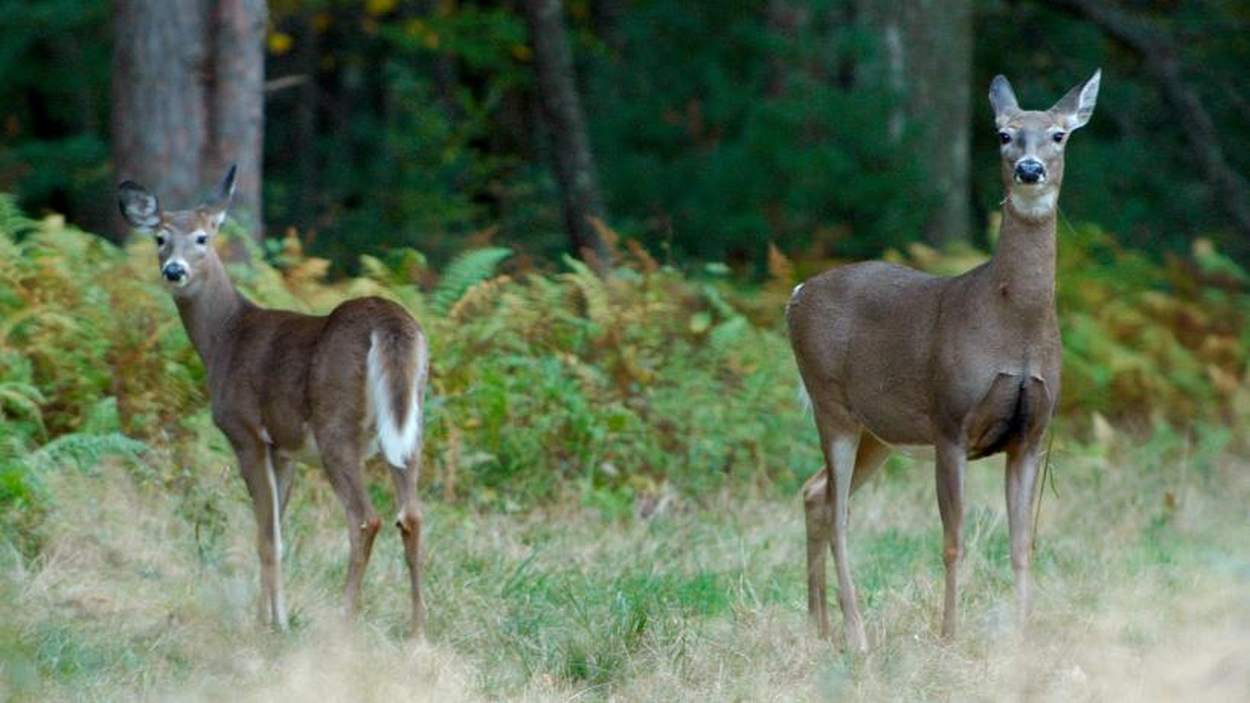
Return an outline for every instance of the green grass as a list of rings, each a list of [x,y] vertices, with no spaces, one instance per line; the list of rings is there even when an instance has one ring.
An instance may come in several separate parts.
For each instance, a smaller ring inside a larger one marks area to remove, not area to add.
[[[570,503],[518,514],[484,512],[431,500],[426,510],[429,641],[414,645],[403,639],[407,599],[399,540],[387,531],[378,541],[366,583],[364,613],[350,626],[337,616],[346,545],[342,514],[318,471],[303,470],[288,517],[285,570],[295,626],[284,636],[257,626],[253,527],[242,484],[227,467],[189,479],[181,493],[155,489],[122,463],[106,463],[94,472],[52,472],[46,484],[53,496],[44,549],[33,561],[7,552],[0,582],[7,613],[0,623],[0,697],[22,700],[210,699],[435,700],[761,700],[1242,699],[1250,690],[1249,467],[1225,455],[1194,459],[1177,445],[1136,447],[1118,438],[1100,447],[1061,445],[1054,461],[1059,496],[1046,495],[1035,564],[1037,603],[1031,630],[1022,638],[1009,624],[1011,588],[999,460],[974,463],[969,472],[960,636],[951,644],[936,637],[942,584],[939,528],[928,462],[903,458],[857,494],[852,506],[852,553],[872,648],[862,659],[814,638],[806,625],[801,510],[798,499],[743,490],[669,500],[648,520]]]

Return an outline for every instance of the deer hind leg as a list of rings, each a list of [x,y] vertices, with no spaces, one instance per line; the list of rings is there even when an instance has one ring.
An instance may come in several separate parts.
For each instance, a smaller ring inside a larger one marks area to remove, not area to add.
[[[284,517],[291,493],[295,474],[295,464],[288,453],[279,449],[271,447],[269,451],[269,456],[274,468],[279,500],[279,518]]]
[[[808,590],[808,616],[823,640],[829,638],[831,633],[826,596],[827,590],[825,565],[826,549],[832,547],[832,530],[833,512],[827,494],[828,487],[827,472],[821,469],[804,484],[803,491],[806,537]]]
[[[362,582],[370,556],[374,539],[381,526],[365,488],[363,467],[365,451],[358,432],[352,432],[346,437],[341,436],[343,427],[358,427],[358,423],[344,422],[336,424],[334,432],[326,428],[315,433],[328,479],[344,508],[348,526],[349,548],[349,563],[344,595],[345,611],[350,617],[359,611]]]
[[[867,650],[867,641],[850,571],[847,543],[849,500],[861,430],[846,418],[840,417],[837,409],[816,407],[817,420],[826,461],[827,486],[825,492],[827,504],[832,516],[831,538],[838,584],[838,602],[843,615],[843,625],[848,648],[861,652]]]
[[[1016,619],[1018,626],[1024,626],[1030,608],[1031,592],[1030,576],[1031,542],[1034,528],[1032,510],[1039,459],[1039,454],[1035,446],[1025,446],[1009,451],[1007,459],[1006,491],[1011,551],[1011,561],[1015,579]]]
[[[946,638],[953,638],[956,630],[957,614],[957,574],[962,554],[963,488],[963,478],[966,461],[965,448],[956,443],[938,444],[935,470],[938,500],[944,535],[945,594],[942,627],[942,635]]]
[[[827,611],[826,590],[825,559],[826,549],[833,550],[833,502],[828,494],[828,472],[820,471],[811,477],[803,487],[807,544],[808,586],[808,603],[809,615],[822,638],[827,638],[832,634]],[[868,432],[861,432],[850,488],[852,494],[880,468],[890,453],[890,448]]]
[[[399,530],[403,541],[405,559],[410,576],[411,608],[410,635],[415,638],[421,636],[424,623],[424,608],[421,589],[421,538],[422,520],[418,497],[417,485],[421,464],[421,452],[419,444],[406,468],[389,467],[395,489],[399,511],[396,518],[396,526]]]
[[[258,438],[253,441],[233,442],[240,469],[253,503],[253,510],[257,528],[257,547],[261,570],[261,590],[260,615],[262,622],[267,622],[280,631],[287,629],[288,623],[281,572],[281,553],[282,549],[280,495],[274,468],[269,451]]]

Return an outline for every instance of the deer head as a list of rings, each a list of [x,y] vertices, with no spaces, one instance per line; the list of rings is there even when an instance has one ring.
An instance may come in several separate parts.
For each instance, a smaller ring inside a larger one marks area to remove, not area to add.
[[[1094,109],[1100,82],[1100,69],[1088,80],[1073,88],[1047,111],[1021,110],[1008,80],[1002,75],[996,76],[991,83],[989,94],[1001,147],[1001,171],[1010,206],[1016,214],[1027,219],[1043,219],[1053,214],[1063,177],[1065,148],[1071,133],[1088,122]]]
[[[223,222],[235,187],[236,168],[232,164],[214,196],[193,209],[166,212],[161,209],[158,199],[141,185],[129,180],[120,184],[118,194],[121,212],[128,222],[138,230],[153,235],[158,248],[158,259],[161,275],[175,296],[189,296],[196,290],[208,266],[217,261],[213,241]]]

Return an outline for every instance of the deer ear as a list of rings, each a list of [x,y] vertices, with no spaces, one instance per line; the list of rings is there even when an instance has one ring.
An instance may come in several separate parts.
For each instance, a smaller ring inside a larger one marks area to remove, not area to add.
[[[994,111],[996,124],[1001,127],[1012,113],[1019,111],[1019,105],[1013,90],[1008,80],[1001,73],[992,80],[989,91],[989,99]]]
[[[161,212],[157,198],[137,183],[127,180],[118,186],[118,199],[121,212],[125,219],[134,227],[141,230],[152,230],[160,224]]]
[[[224,220],[235,190],[237,170],[237,165],[232,163],[216,192],[209,201],[205,203],[204,207],[209,213],[215,227],[220,227]]]
[[[1101,70],[1099,69],[1084,83],[1073,88],[1051,108],[1051,112],[1059,116],[1063,121],[1065,126],[1068,131],[1074,130],[1087,124],[1093,112],[1096,102],[1100,85]]]

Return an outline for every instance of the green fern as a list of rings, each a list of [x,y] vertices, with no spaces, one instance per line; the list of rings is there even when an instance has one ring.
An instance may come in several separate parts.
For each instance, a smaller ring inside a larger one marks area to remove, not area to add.
[[[15,197],[11,194],[0,193],[0,233],[4,238],[15,239],[35,227],[35,222],[24,215],[18,206]]]
[[[465,252],[452,261],[446,270],[432,294],[432,308],[437,313],[444,316],[469,288],[493,276],[499,263],[513,254],[509,248],[490,247]]]
[[[149,448],[147,444],[118,433],[96,435],[75,433],[63,435],[39,448],[28,456],[26,463],[35,470],[50,470],[71,463],[80,470],[91,469],[106,457],[119,457],[136,463]]]
[[[40,406],[46,399],[39,389],[30,384],[14,381],[0,381],[0,420],[9,412],[26,417],[35,422],[41,433],[46,433]]]

